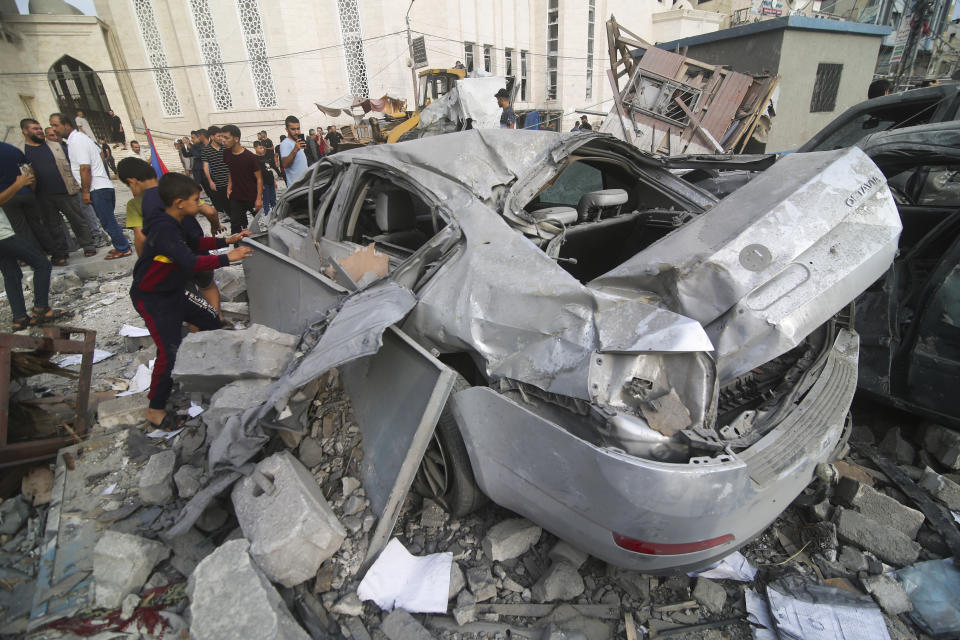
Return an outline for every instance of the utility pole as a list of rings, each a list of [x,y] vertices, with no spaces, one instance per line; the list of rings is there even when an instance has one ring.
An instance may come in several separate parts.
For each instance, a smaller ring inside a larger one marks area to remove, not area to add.
[[[910,31],[904,46],[902,57],[899,65],[895,82],[895,87],[899,88],[901,79],[905,70],[908,70],[912,79],[913,69],[923,30],[930,13],[930,0],[914,0],[912,10],[909,16],[905,14],[901,19],[910,19]]]
[[[416,68],[413,55],[410,22],[410,12],[415,0],[411,0],[410,4],[406,13],[405,19],[406,23],[406,33],[408,48],[409,63],[415,98],[414,109],[419,109],[420,102],[419,91]]]

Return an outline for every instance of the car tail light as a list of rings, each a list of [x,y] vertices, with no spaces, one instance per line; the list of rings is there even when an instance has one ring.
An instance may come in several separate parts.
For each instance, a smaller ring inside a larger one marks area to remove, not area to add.
[[[616,545],[629,551],[651,555],[677,555],[691,553],[708,549],[719,546],[733,540],[735,536],[728,534],[701,541],[682,543],[668,543],[650,542],[638,540],[614,533],[613,537]]]

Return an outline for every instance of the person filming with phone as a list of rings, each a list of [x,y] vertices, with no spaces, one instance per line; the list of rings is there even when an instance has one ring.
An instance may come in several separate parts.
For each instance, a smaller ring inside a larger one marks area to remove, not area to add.
[[[299,179],[306,171],[308,164],[305,150],[306,146],[303,135],[300,131],[300,123],[297,117],[290,115],[285,120],[287,136],[281,143],[279,147],[279,153],[282,167],[285,171],[287,186],[291,185]]]

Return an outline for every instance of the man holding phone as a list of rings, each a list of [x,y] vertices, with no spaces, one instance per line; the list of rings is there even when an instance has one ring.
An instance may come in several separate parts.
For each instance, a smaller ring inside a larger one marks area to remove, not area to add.
[[[304,137],[300,132],[300,123],[297,117],[290,115],[285,120],[287,136],[280,144],[279,149],[281,164],[285,172],[287,185],[290,186],[304,174],[307,168],[307,162]]]

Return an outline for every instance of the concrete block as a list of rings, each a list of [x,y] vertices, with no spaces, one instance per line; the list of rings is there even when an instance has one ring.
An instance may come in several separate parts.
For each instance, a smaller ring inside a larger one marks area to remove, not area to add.
[[[466,579],[462,570],[457,562],[453,561],[451,565],[450,581],[449,585],[448,600],[455,598],[463,590],[466,585]]]
[[[170,563],[175,569],[185,577],[189,577],[195,569],[197,564],[216,549],[213,541],[198,530],[192,527],[185,534],[167,540],[173,553]]]
[[[165,450],[151,456],[140,475],[139,486],[139,493],[141,501],[145,504],[156,505],[162,505],[171,501],[173,497],[173,476],[176,464],[176,453],[172,450]]]
[[[871,552],[887,563],[901,567],[913,563],[919,555],[920,545],[915,542],[902,532],[892,527],[880,524],[858,512],[838,507],[835,514],[835,522],[838,536],[840,540]]]
[[[361,616],[363,612],[363,606],[358,596],[355,592],[350,592],[339,601],[331,608],[331,612],[335,614],[349,616]]]
[[[725,604],[727,596],[726,590],[720,583],[704,578],[698,578],[697,583],[693,591],[693,598],[713,614],[717,614],[721,613]]]
[[[200,481],[203,474],[202,469],[188,465],[184,465],[174,473],[174,481],[176,485],[179,497],[189,498],[195,495],[200,488]]]
[[[145,422],[145,412],[149,403],[146,392],[126,396],[118,397],[100,402],[97,406],[98,423],[105,429],[123,428],[134,426]]]
[[[235,485],[232,496],[237,518],[245,537],[251,542],[250,554],[271,580],[291,588],[315,576],[321,564],[339,549],[347,533],[325,499],[318,484],[308,470],[287,450],[267,458],[258,464],[255,472]]]
[[[924,434],[924,447],[932,456],[951,469],[960,471],[960,433],[939,425],[931,424],[926,427]]]
[[[316,438],[306,437],[301,441],[297,450],[297,457],[306,467],[311,468],[315,467],[321,463],[325,456],[321,443]]]
[[[381,624],[381,631],[386,635],[389,640],[433,640],[431,633],[407,612],[401,609],[394,609],[391,613],[384,618]]]
[[[310,636],[299,626],[285,605],[280,595],[249,555],[249,543],[245,540],[234,540],[225,543],[199,563],[188,582],[187,593],[190,600],[191,625],[190,634],[194,640],[221,640],[225,638],[258,638],[274,640],[309,640]]]
[[[481,566],[468,569],[466,575],[468,586],[478,602],[482,602],[497,597],[497,588],[496,583],[488,566]]]
[[[255,325],[243,330],[216,330],[188,334],[183,340],[172,375],[186,390],[212,393],[237,379],[278,378],[283,373],[293,356],[299,337],[282,333],[261,325]]]
[[[71,290],[83,287],[83,281],[76,271],[71,269],[66,269],[53,272],[51,276],[49,291],[54,294],[61,294]]]
[[[533,599],[537,602],[568,601],[580,596],[585,590],[585,583],[577,570],[566,562],[554,562],[544,574],[534,585],[531,590]]]
[[[115,609],[120,607],[125,596],[139,591],[156,565],[170,555],[170,549],[161,543],[133,535],[107,530],[102,534],[94,548],[93,561],[96,606],[108,609]]]
[[[477,620],[477,602],[475,597],[468,591],[463,591],[458,596],[456,605],[452,610],[452,614],[458,625],[463,625]]]
[[[220,388],[212,395],[209,407],[200,415],[207,428],[211,430],[211,440],[226,421],[228,417],[260,403],[266,399],[266,394],[273,383],[272,379],[261,378],[255,379],[237,380]]]
[[[908,612],[913,610],[913,605],[905,591],[897,581],[884,574],[864,577],[861,581],[865,589],[876,601],[884,612],[893,616]]]
[[[893,527],[913,540],[925,518],[922,512],[907,506],[893,498],[881,493],[874,489],[849,478],[844,477],[840,479],[834,493],[834,501],[845,506],[852,507],[867,517],[885,526]]]
[[[578,569],[585,563],[589,556],[588,554],[574,547],[562,540],[557,542],[547,555],[554,561],[564,561]]]
[[[868,561],[862,552],[851,546],[845,545],[841,547],[837,560],[844,568],[848,572],[854,574],[868,570]]]
[[[945,477],[937,473],[927,466],[920,481],[920,485],[932,494],[935,498],[943,503],[950,509],[956,511],[960,510],[960,485]]]
[[[248,298],[245,281],[245,275],[242,266],[236,265],[215,270],[215,281],[220,291],[221,300],[228,302],[246,302]]]
[[[496,562],[513,559],[527,552],[540,538],[542,531],[540,527],[523,518],[517,518],[502,521],[490,528],[482,541],[482,547],[486,556]]]
[[[903,438],[900,427],[888,430],[880,445],[880,450],[890,456],[899,465],[910,465],[916,456],[916,452],[913,446]]]

